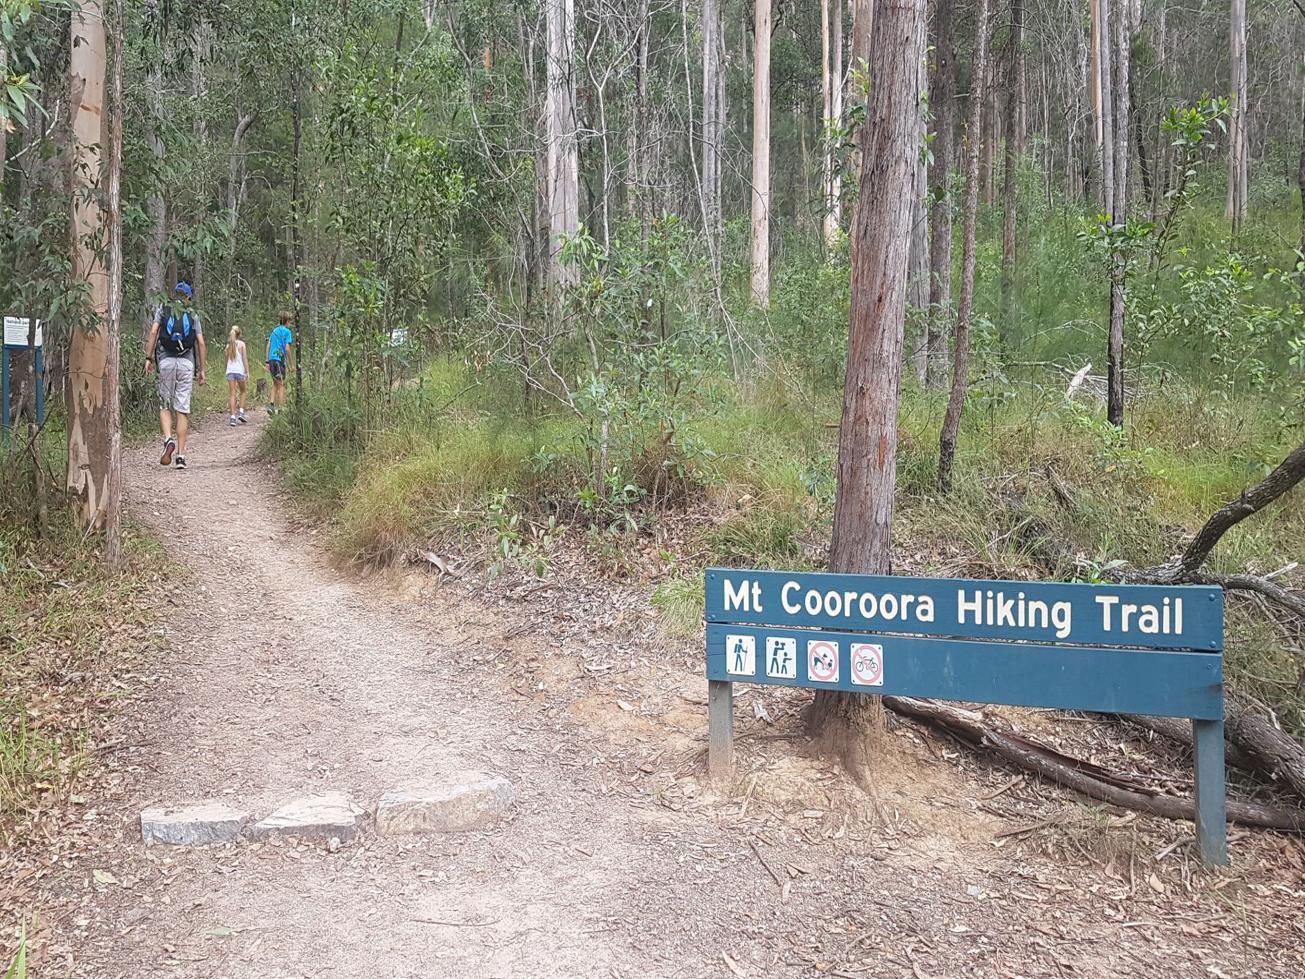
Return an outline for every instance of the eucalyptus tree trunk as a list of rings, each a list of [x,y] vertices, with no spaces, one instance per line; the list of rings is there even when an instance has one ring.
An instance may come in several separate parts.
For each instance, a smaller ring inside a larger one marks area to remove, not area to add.
[[[914,164],[913,214],[910,236],[907,294],[907,304],[919,329],[912,346],[911,355],[912,370],[921,385],[927,381],[928,347],[928,332],[930,279],[928,181],[924,157],[921,153]],[[920,59],[918,84],[921,92],[928,92],[928,75],[926,59]]]
[[[579,176],[574,77],[574,0],[546,0],[547,31],[547,80],[548,178],[550,229],[549,249],[552,280],[555,285],[571,285],[579,280],[576,266],[564,264],[561,259],[562,239],[579,231]]]
[[[165,293],[164,271],[164,253],[167,230],[166,226],[167,212],[166,203],[161,189],[162,181],[160,175],[150,180],[150,190],[146,197],[145,208],[149,221],[145,247],[144,286],[144,300],[141,319],[142,337],[147,337],[153,322],[155,304]],[[162,89],[163,83],[161,57],[150,58],[145,80],[146,117],[146,139],[156,168],[161,168],[164,155],[164,145],[161,131],[163,123]]]
[[[850,105],[853,100],[862,100],[862,92],[858,85],[858,74],[863,77],[868,75],[870,38],[873,21],[874,0],[849,0],[852,4],[852,31],[849,58],[850,70],[847,74],[846,100]],[[861,168],[861,141],[857,140],[850,155],[849,166],[852,177],[859,185]]]
[[[104,261],[107,252],[106,221],[97,199],[105,134],[104,92],[106,67],[105,30],[101,0],[85,0],[72,12],[69,89],[72,143],[70,183],[71,191],[72,279],[86,287],[85,322],[72,331],[68,363],[68,463],[66,485],[85,527],[102,528],[113,499],[113,405],[116,398],[116,363],[108,321],[110,284]]]
[[[1127,0],[1117,0],[1114,24],[1115,74],[1113,89],[1115,97],[1113,153],[1114,157],[1114,195],[1110,207],[1113,227],[1120,233],[1126,228],[1128,216],[1128,179],[1130,155],[1129,90],[1132,18]],[[1122,427],[1124,418],[1124,346],[1126,307],[1126,256],[1118,250],[1113,256],[1111,278],[1110,321],[1108,344],[1108,368],[1107,419],[1113,426]]]
[[[209,137],[207,114],[202,108],[208,92],[206,71],[210,45],[211,27],[206,21],[200,19],[192,39],[191,66],[191,80],[192,98],[201,109],[195,113],[193,131],[196,144],[195,157],[201,160],[207,158]],[[205,284],[206,262],[204,254],[196,254],[193,258],[190,281],[193,289],[193,298],[196,305],[201,307]]]
[[[1096,52],[1101,90],[1099,122],[1102,138],[1100,149],[1102,183],[1101,208],[1110,217],[1114,204],[1115,191],[1114,154],[1114,106],[1111,50],[1113,45],[1110,39],[1111,8],[1114,3],[1123,3],[1127,0],[1097,0],[1100,13],[1098,28],[1099,34]]]
[[[934,122],[931,165],[929,177],[932,205],[929,221],[931,235],[928,340],[926,383],[933,388],[944,384],[948,360],[946,344],[951,320],[952,240],[952,204],[951,183],[956,85],[955,64],[955,0],[936,0],[934,65],[930,85],[929,102]]]
[[[926,0],[880,0],[872,32],[870,63],[875,66],[875,85],[863,132],[864,163],[855,218],[851,287],[851,313],[843,411],[839,436],[838,475],[830,559],[831,571],[882,574],[891,571],[891,530],[896,474],[897,437],[908,255],[900,245],[908,234],[914,210],[915,170],[922,144],[922,91],[919,69],[926,42]],[[869,757],[867,732],[882,725],[883,709],[879,698],[832,691],[817,692],[809,717],[812,725],[857,773],[864,773]]]
[[[836,235],[836,227],[833,222],[832,203],[832,176],[833,166],[832,143],[827,137],[831,128],[832,110],[832,92],[830,54],[830,0],[820,0],[821,30],[821,56],[822,114],[820,131],[821,159],[821,214],[822,234],[826,249],[832,248]]]
[[[1226,204],[1226,217],[1231,221],[1233,235],[1239,234],[1247,212],[1248,148],[1246,117],[1248,96],[1246,18],[1246,0],[1231,0],[1230,37],[1230,89],[1232,96],[1232,108],[1229,124],[1229,168]]]
[[[1103,150],[1104,135],[1102,107],[1103,101],[1102,78],[1102,30],[1103,0],[1089,0],[1090,28],[1089,56],[1090,72],[1089,96],[1092,108],[1095,140],[1094,145],[1098,172],[1104,180]]]
[[[1302,99],[1301,146],[1297,175],[1301,206],[1300,251],[1305,256],[1305,95]],[[1303,260],[1301,276],[1305,279],[1305,260]],[[1300,9],[1305,16],[1305,5]]]
[[[0,194],[3,194],[5,183],[5,174],[7,155],[7,145],[8,127],[0,123]],[[7,63],[7,47],[0,42],[0,83],[8,78]]]
[[[950,490],[956,444],[966,396],[970,348],[970,334],[976,267],[977,214],[979,191],[979,162],[984,94],[982,80],[987,80],[989,0],[980,0],[975,28],[976,32],[972,76],[979,88],[971,91],[965,137],[965,193],[963,209],[963,249],[960,291],[954,337],[951,390],[941,432],[938,477],[939,488],[945,492]]]
[[[1023,31],[1024,0],[1011,0],[1011,20],[1010,51],[1007,102],[1007,129],[1005,143],[1003,192],[1004,208],[1002,261],[1001,270],[1001,294],[1003,318],[1009,320],[1013,312],[1012,299],[1016,260],[1017,202],[1017,170],[1023,143],[1023,95],[1022,82],[1024,74]]]
[[[703,189],[705,218],[705,232],[713,273],[719,275],[721,258],[720,253],[721,242],[718,233],[721,214],[720,187],[720,159],[722,132],[721,119],[718,106],[720,65],[721,33],[720,0],[704,0],[703,15],[703,105],[702,128]]]
[[[253,112],[238,111],[238,119],[233,133],[228,162],[226,201],[228,244],[226,278],[226,318],[229,325],[232,321],[233,294],[233,275],[236,238],[239,216],[239,210],[243,195],[243,173],[244,163],[243,140],[249,128],[257,117]]]
[[[843,120],[844,90],[844,71],[842,51],[843,43],[843,0],[834,0],[831,46],[832,63],[831,68],[831,114],[834,127],[840,130]],[[831,169],[830,182],[831,213],[834,231],[840,230],[842,219],[842,186],[841,175],[835,158]]]
[[[768,307],[770,287],[769,253],[770,183],[770,60],[771,0],[755,0],[753,99],[753,147],[751,201],[751,295],[752,303],[763,309]]]
[[[124,120],[123,103],[123,0],[115,0],[112,39],[111,135],[108,159],[107,188],[108,220],[108,278],[106,387],[109,439],[104,513],[105,559],[112,568],[119,568],[123,562],[121,510],[121,412],[119,388],[123,294],[123,255],[121,189]]]

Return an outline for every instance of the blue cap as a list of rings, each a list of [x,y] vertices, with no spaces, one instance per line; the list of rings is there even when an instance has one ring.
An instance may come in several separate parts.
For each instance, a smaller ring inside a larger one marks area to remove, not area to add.
[[[183,294],[188,298],[193,298],[193,291],[191,286],[185,282],[178,282],[174,292]]]

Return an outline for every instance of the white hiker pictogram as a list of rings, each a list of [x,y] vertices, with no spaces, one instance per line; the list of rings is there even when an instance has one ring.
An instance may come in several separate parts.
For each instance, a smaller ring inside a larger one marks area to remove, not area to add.
[[[756,645],[755,637],[748,635],[727,635],[725,644],[726,656],[726,671],[731,674],[751,676],[755,674],[755,667]]]

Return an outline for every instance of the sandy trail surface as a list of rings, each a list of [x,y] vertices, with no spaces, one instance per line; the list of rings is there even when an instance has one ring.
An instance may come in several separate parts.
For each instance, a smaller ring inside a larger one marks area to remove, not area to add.
[[[661,763],[631,769],[575,714],[550,709],[540,686],[514,690],[486,666],[510,636],[548,632],[525,608],[505,615],[467,593],[421,603],[333,566],[280,493],[274,472],[254,458],[258,424],[233,430],[209,418],[193,436],[185,473],[159,467],[154,448],[131,453],[125,473],[131,513],[161,538],[186,577],[177,581],[153,691],[124,720],[112,761],[122,790],[96,810],[93,851],[63,867],[49,896],[47,975],[283,979],[290,977],[835,976],[839,977],[1299,975],[1299,961],[1258,931],[1241,885],[1188,902],[1173,881],[1163,895],[1147,886],[1145,868],[1131,881],[981,845],[926,845],[898,832],[890,846],[873,830],[804,831],[801,817],[758,824],[765,804],[740,785],[714,796],[698,770],[701,797],[685,807],[627,789]],[[517,802],[506,822],[485,833],[381,838],[370,827],[345,845],[241,842],[201,849],[142,845],[137,819],[141,807],[221,798],[260,817],[293,797],[339,789],[370,810],[388,787],[462,768],[500,772],[516,787]]]

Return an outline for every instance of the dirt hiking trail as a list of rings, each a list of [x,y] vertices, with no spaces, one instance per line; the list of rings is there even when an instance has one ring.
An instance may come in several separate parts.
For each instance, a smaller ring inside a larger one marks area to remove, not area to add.
[[[39,976],[261,979],[387,977],[641,977],[1246,976],[1299,976],[1303,933],[1279,912],[1305,906],[1297,895],[1227,877],[1221,891],[1198,880],[1188,861],[1147,887],[1148,867],[1107,875],[1092,865],[1065,866],[1026,851],[914,832],[894,799],[880,800],[880,825],[834,812],[833,832],[819,833],[803,801],[788,807],[741,784],[712,792],[693,747],[705,736],[705,708],[683,702],[683,764],[651,749],[633,766],[581,710],[555,710],[545,683],[485,666],[516,641],[545,643],[553,625],[524,606],[503,611],[466,589],[415,602],[393,586],[334,568],[280,492],[275,472],[254,457],[260,418],[235,430],[209,417],[191,437],[188,472],[161,468],[154,445],[129,454],[125,476],[131,514],[155,533],[188,577],[177,581],[153,691],[125,717],[110,761],[122,790],[93,814],[94,850],[57,872],[45,923],[49,953]],[[478,769],[507,776],[517,793],[507,820],[488,832],[382,837],[370,826],[345,844],[249,841],[206,847],[143,846],[138,826],[141,808],[219,799],[262,817],[293,798],[338,789],[371,811],[385,789],[459,769]],[[770,749],[788,765],[814,768],[795,743],[777,738]],[[915,798],[941,809],[952,789],[921,779]],[[669,664],[694,683],[698,676],[676,658]],[[660,777],[656,792],[633,788]],[[664,804],[675,786],[683,805]],[[819,808],[836,809],[832,789]]]

